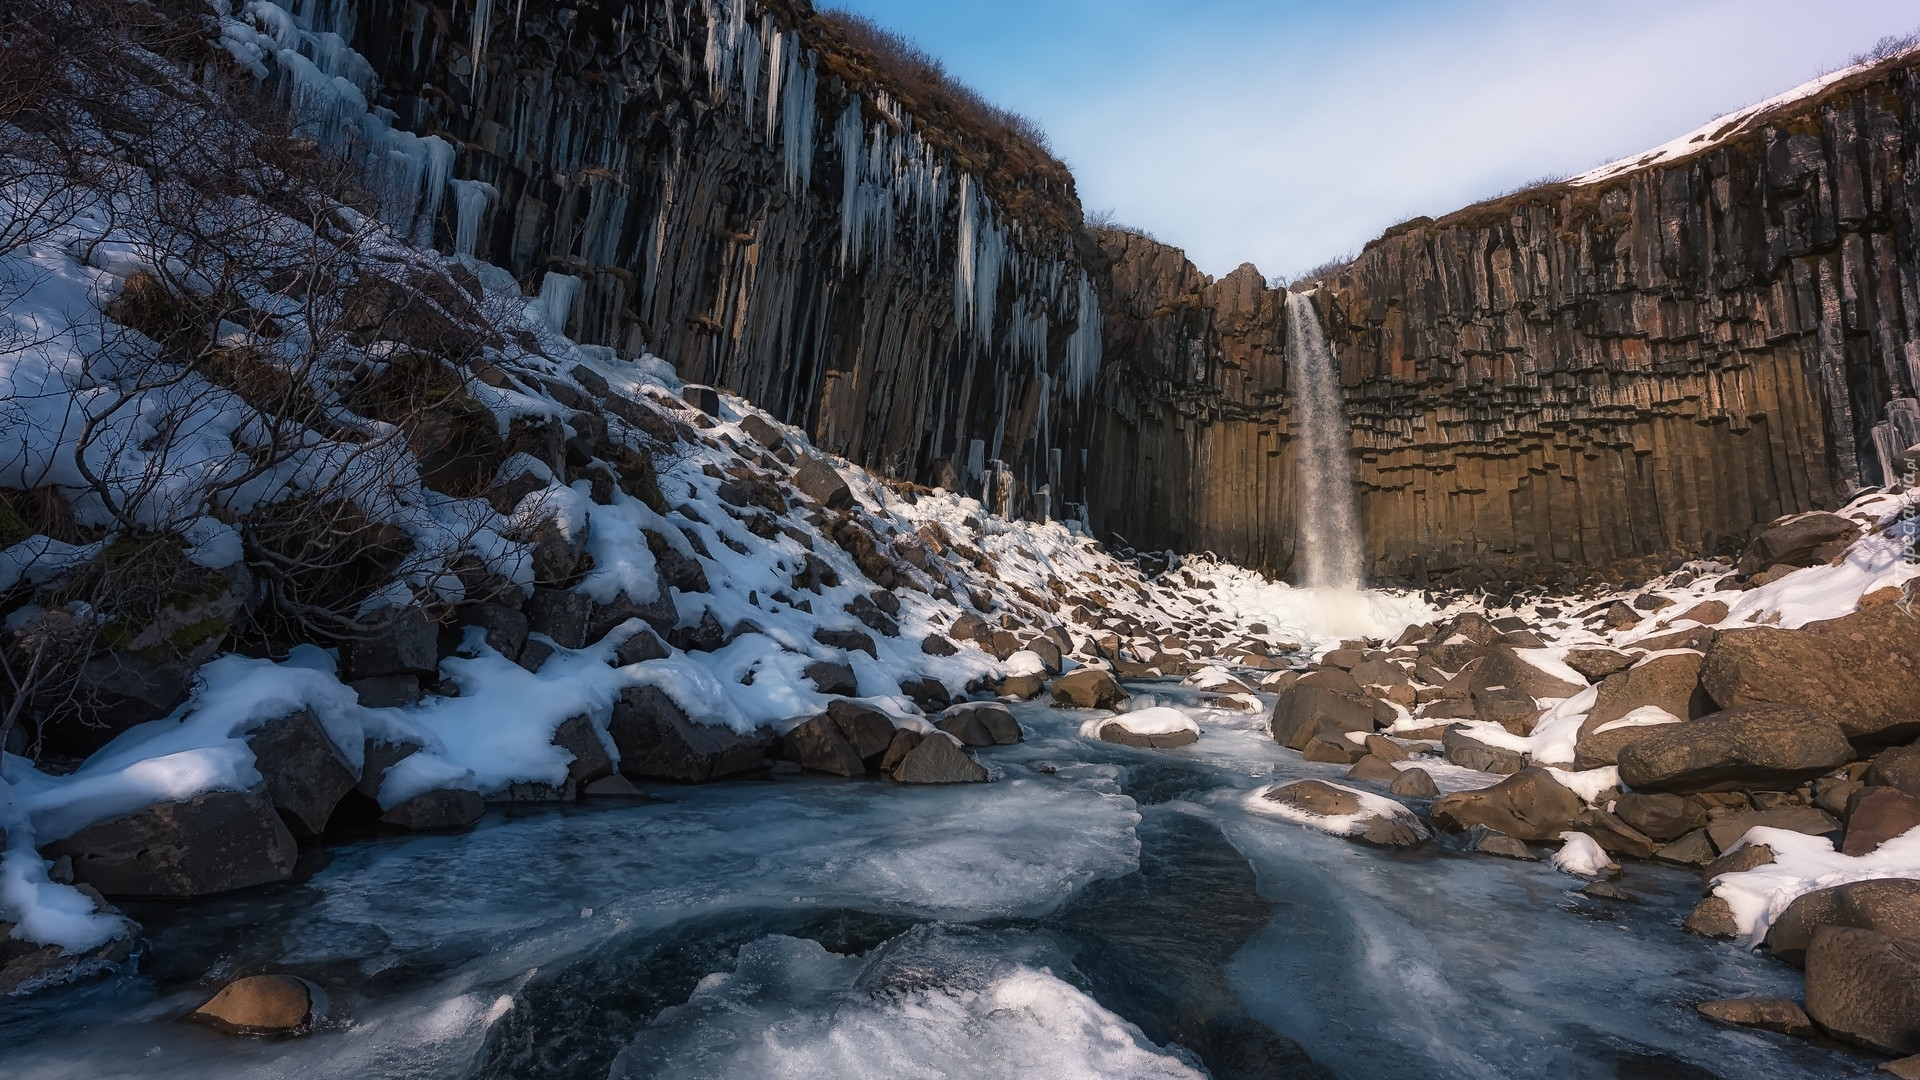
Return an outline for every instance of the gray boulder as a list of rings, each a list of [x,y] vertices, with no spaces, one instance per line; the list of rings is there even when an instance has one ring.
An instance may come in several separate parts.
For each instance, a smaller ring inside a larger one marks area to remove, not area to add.
[[[623,690],[607,729],[621,755],[620,772],[631,779],[704,782],[759,770],[772,740],[763,735],[743,736],[723,726],[697,723],[689,719],[667,695],[656,687],[640,687]]]
[[[1920,942],[1897,939],[1870,930],[1824,925],[1813,932],[1806,954],[1805,995],[1808,1015],[1828,1034],[1878,1052],[1899,1055],[1920,1053]]]
[[[341,799],[356,786],[359,776],[311,711],[303,709],[260,725],[246,740],[265,783],[268,796],[294,835],[303,839],[320,836]]]
[[[1853,882],[1806,893],[1794,899],[1769,927],[1765,942],[1772,956],[1797,966],[1803,966],[1814,932],[1823,926],[1852,927],[1907,941],[1920,941],[1920,879],[1888,878]]]
[[[1840,726],[1814,710],[1800,705],[1762,704],[1735,707],[1689,722],[1655,729],[1655,733],[1626,745],[1618,754],[1622,782],[1637,791],[1687,793],[1748,789],[1787,790],[1829,772],[1851,760],[1852,749]]]
[[[894,781],[905,784],[983,783],[991,779],[988,771],[968,754],[955,739],[941,731],[920,738],[918,743],[904,753],[892,774]]]
[[[1431,817],[1436,826],[1453,831],[1464,831],[1478,824],[1519,839],[1538,841],[1551,840],[1570,828],[1573,820],[1586,808],[1581,799],[1544,769],[1528,766],[1490,788],[1441,796],[1432,806]]]
[[[1831,717],[1847,737],[1863,744],[1886,745],[1907,742],[1920,735],[1920,636],[1914,619],[1897,605],[1884,605],[1798,629],[1754,627],[1721,631],[1707,649],[1701,675],[1703,689],[1720,708],[1769,703],[1802,705]]]
[[[194,898],[285,880],[292,874],[298,846],[262,786],[247,792],[212,792],[182,801],[156,804],[130,814],[88,826],[69,837],[44,846],[40,852],[49,859],[71,858],[74,879],[110,896]]]

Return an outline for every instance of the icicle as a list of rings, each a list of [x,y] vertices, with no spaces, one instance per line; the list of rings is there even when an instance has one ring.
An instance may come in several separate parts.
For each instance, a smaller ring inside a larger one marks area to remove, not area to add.
[[[473,257],[478,237],[487,210],[498,198],[498,190],[486,182],[468,180],[452,180],[448,182],[454,193],[456,214],[455,255]]]
[[[771,142],[777,135],[781,91],[784,75],[785,32],[777,31],[773,34],[769,47],[770,52],[766,126],[767,139]]]
[[[759,83],[762,52],[759,35],[751,26],[744,30],[744,43],[739,51],[742,72],[743,102],[742,115],[750,124],[754,116]]]
[[[781,141],[786,180],[790,190],[801,191],[810,186],[816,121],[817,76],[808,61],[808,53],[796,52],[788,68],[789,85],[783,89],[781,109]]]
[[[431,246],[438,214],[448,182],[457,149],[448,141],[438,136],[429,136],[419,140],[425,152],[425,186],[418,217],[415,222],[415,239],[421,246]]]
[[[1102,320],[1097,298],[1087,274],[1082,269],[1077,278],[1076,327],[1066,344],[1066,378],[1068,395],[1077,406],[1083,394],[1091,389],[1102,362]]]
[[[854,248],[859,242],[861,229],[859,202],[861,185],[863,129],[862,111],[859,96],[853,95],[835,128],[835,148],[841,159],[843,176],[840,222],[840,264],[845,269],[853,262]]]
[[[470,58],[471,67],[470,84],[477,91],[483,77],[484,59],[487,41],[492,0],[475,0],[475,8],[471,25]]]
[[[408,12],[412,42],[410,71],[417,71],[421,63],[421,51],[424,39],[428,10],[426,5],[415,0],[410,0]]]
[[[555,332],[564,336],[566,324],[581,283],[580,277],[548,271],[544,276],[541,290],[535,301],[537,308]]]

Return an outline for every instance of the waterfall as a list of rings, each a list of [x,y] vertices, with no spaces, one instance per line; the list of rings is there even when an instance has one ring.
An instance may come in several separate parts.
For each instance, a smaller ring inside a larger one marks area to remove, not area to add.
[[[1310,587],[1360,588],[1362,581],[1363,558],[1362,539],[1354,503],[1350,436],[1339,384],[1337,362],[1311,302],[1304,293],[1287,294],[1288,328],[1285,351],[1293,384],[1293,423],[1299,435],[1296,444],[1298,545],[1303,565],[1301,583]]]

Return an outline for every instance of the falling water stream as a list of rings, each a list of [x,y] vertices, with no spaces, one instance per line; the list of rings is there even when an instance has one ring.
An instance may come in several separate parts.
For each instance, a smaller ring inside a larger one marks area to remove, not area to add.
[[[1337,363],[1308,294],[1288,292],[1286,349],[1290,375],[1294,383],[1293,420],[1298,432],[1295,455],[1299,554],[1303,564],[1301,585],[1356,590],[1362,585],[1363,565],[1362,541],[1354,500],[1354,475],[1350,452],[1350,436],[1340,386]]]

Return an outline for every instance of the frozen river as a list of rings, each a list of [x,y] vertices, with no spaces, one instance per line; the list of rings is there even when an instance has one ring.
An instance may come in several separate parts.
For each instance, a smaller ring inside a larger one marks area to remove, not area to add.
[[[1549,866],[1466,855],[1446,836],[1410,854],[1368,848],[1243,809],[1247,792],[1278,779],[1340,776],[1344,769],[1304,763],[1266,737],[1264,713],[1196,712],[1205,734],[1181,751],[1132,750],[1080,738],[1080,715],[1022,705],[1027,743],[980,752],[1000,776],[995,784],[928,789],[804,777],[656,791],[662,802],[494,813],[470,834],[371,840],[317,852],[300,884],[181,908],[138,907],[154,943],[140,973],[35,997],[0,1009],[0,1059],[9,1078],[215,1078],[990,1077],[1652,1078],[1870,1076],[1874,1062],[1833,1048],[1708,1024],[1690,1006],[1708,998],[1797,992],[1790,968],[1678,930],[1699,893],[1696,875],[1635,864],[1621,883],[1637,902],[1597,902]],[[292,1042],[231,1039],[177,1021],[228,977],[267,970],[296,972],[328,988],[333,1019],[325,1030]],[[1177,687],[1135,688],[1185,705]]]

